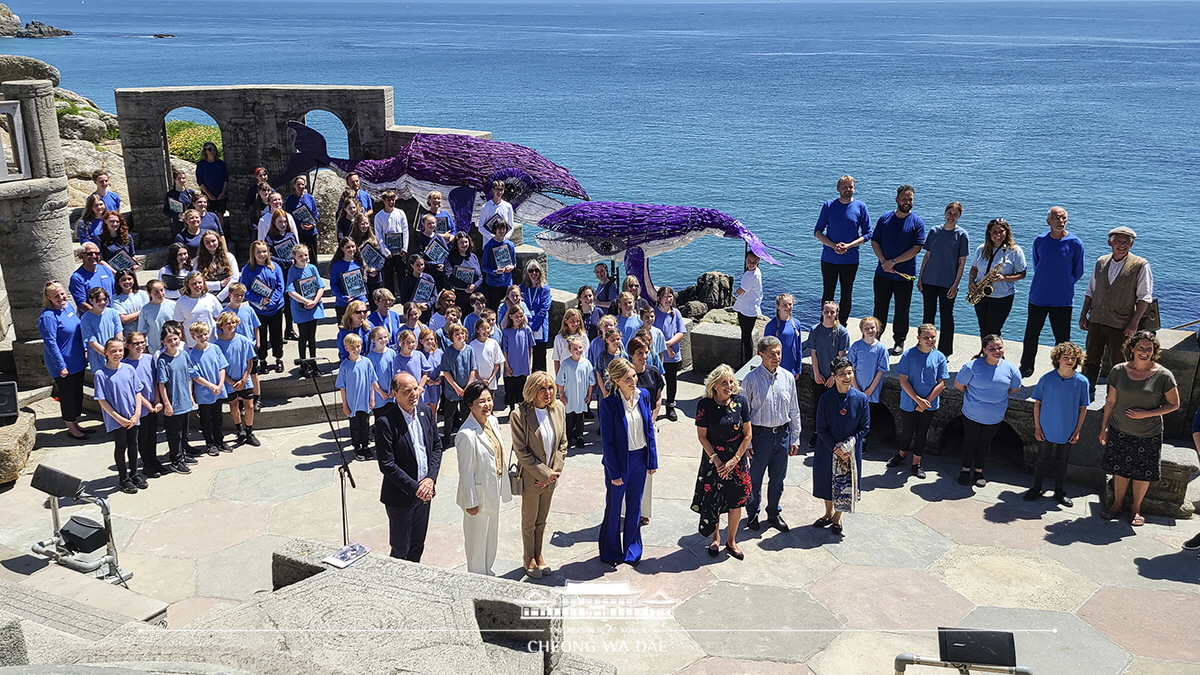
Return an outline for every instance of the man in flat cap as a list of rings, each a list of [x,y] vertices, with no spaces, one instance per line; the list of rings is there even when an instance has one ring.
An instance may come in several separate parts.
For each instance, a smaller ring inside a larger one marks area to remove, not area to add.
[[[1153,280],[1149,264],[1146,260],[1129,252],[1136,238],[1136,233],[1128,227],[1120,226],[1109,230],[1107,242],[1113,253],[1101,256],[1096,263],[1086,291],[1080,319],[1080,328],[1087,331],[1085,358],[1082,371],[1094,391],[1103,356],[1107,352],[1111,366],[1123,362],[1121,347],[1125,339],[1136,331],[1143,316],[1153,297]]]

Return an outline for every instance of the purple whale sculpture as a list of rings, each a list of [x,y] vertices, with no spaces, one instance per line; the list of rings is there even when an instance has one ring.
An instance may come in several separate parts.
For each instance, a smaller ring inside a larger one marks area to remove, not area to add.
[[[365,189],[375,195],[387,189],[395,190],[402,199],[413,198],[423,203],[428,193],[434,190],[445,192],[453,210],[457,229],[465,231],[490,193],[492,180],[503,180],[506,184],[505,199],[513,205],[515,216],[519,222],[536,224],[545,216],[564,206],[548,194],[556,194],[587,200],[589,195],[571,173],[530,148],[516,144],[457,134],[418,134],[393,157],[385,159],[353,160],[330,158],[326,151],[326,141],[320,133],[296,121],[290,121],[287,126],[294,135],[295,154],[291,158],[284,180],[316,166],[329,166],[343,177],[352,171],[358,173]]]
[[[768,245],[736,219],[715,209],[678,206],[597,201],[579,203],[565,207],[544,217],[538,225],[546,230],[535,237],[540,246],[555,258],[573,264],[584,264],[623,259],[627,272],[639,278],[643,295],[650,303],[656,300],[648,294],[653,287],[649,273],[648,262],[650,257],[684,246],[705,235],[714,235],[743,240],[749,248],[764,261],[776,265],[780,264],[766,249],[786,252]]]

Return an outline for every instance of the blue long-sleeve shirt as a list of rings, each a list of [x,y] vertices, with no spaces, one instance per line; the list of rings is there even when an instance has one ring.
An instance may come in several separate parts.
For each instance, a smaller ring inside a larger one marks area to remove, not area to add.
[[[522,284],[521,289],[524,301],[529,311],[528,318],[528,324],[533,332],[535,341],[542,344],[548,340],[549,332],[549,315],[551,307],[551,294],[550,289],[547,285],[533,287]]]
[[[1081,240],[1073,234],[1069,233],[1061,239],[1056,240],[1047,232],[1035,237],[1032,248],[1034,274],[1030,289],[1029,302],[1034,305],[1044,307],[1073,307],[1075,284],[1082,278],[1086,271],[1084,246]]]
[[[284,294],[283,296],[284,281],[282,269],[279,265],[273,265],[244,266],[240,276],[240,282],[246,286],[246,300],[254,308],[256,312],[264,316],[273,316],[283,308]],[[271,290],[269,294],[259,292],[256,287],[255,281],[259,281]]]
[[[55,378],[61,377],[61,371],[65,369],[71,374],[84,370],[88,362],[82,335],[80,320],[74,307],[68,305],[61,310],[46,309],[39,315],[38,326],[44,345],[44,362],[50,377]]]
[[[285,197],[284,208],[288,213],[294,213],[301,205],[306,206],[312,214],[314,219],[311,230],[304,227],[297,221],[297,227],[306,233],[317,234],[317,224],[319,221],[319,214],[317,204],[312,194],[306,192],[298,198],[294,193]]]

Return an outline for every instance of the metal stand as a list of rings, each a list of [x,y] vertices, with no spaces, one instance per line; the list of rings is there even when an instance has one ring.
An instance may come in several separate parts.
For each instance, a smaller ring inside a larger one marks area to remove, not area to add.
[[[349,463],[337,429],[328,410],[323,401],[323,394],[319,385],[320,372],[317,368],[316,359],[295,359],[294,364],[303,367],[307,366],[314,375],[309,378],[313,383],[320,404],[334,437],[335,444],[339,451],[341,463],[338,468],[340,489],[343,538],[343,546],[350,546],[348,516],[347,493],[347,480],[352,488],[357,487],[351,472]]]
[[[895,675],[905,675],[907,665],[921,665],[956,669],[962,675],[970,675],[971,671],[993,673],[1004,673],[1012,675],[1034,675],[1031,668],[1023,666],[1001,666],[980,664],[954,663],[928,657],[917,656],[910,653],[904,653],[896,656],[894,662]]]
[[[92,560],[80,558],[66,547],[66,543],[61,534],[61,523],[57,496],[51,495],[49,499],[53,526],[53,534],[50,540],[33,543],[31,550],[35,553],[45,556],[66,567],[89,575],[112,584],[122,584],[133,577],[133,572],[119,568],[118,554],[113,537],[110,509],[105,499],[81,494],[74,495],[75,500],[95,504],[101,509],[107,539],[106,554],[100,558]]]

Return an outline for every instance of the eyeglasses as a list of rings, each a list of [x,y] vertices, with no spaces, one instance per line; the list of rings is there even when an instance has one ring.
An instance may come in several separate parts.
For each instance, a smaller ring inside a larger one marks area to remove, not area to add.
[[[95,251],[85,251],[83,252],[82,252],[81,256],[98,256],[102,255],[99,252]]]
[[[353,313],[357,315],[362,314],[364,315],[369,313],[367,310],[357,310],[353,312]]]

